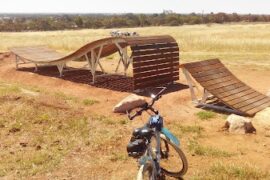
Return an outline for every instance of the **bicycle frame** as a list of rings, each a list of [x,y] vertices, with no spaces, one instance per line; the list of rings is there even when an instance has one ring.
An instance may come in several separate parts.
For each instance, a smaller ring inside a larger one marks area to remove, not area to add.
[[[161,157],[162,158],[167,158],[167,155],[163,153],[163,150],[161,153],[161,139],[168,141],[169,141],[177,147],[181,146],[179,141],[168,129],[163,127],[163,120],[162,116],[159,115],[159,111],[154,109],[153,106],[155,102],[161,98],[161,96],[162,92],[167,88],[163,88],[157,95],[150,96],[152,97],[152,101],[150,103],[146,103],[142,106],[139,108],[142,108],[133,115],[130,114],[130,111],[127,111],[128,118],[132,121],[135,117],[143,115],[142,114],[142,112],[150,110],[155,115],[151,115],[151,116],[148,122],[145,126],[151,129],[152,133],[151,138],[147,135],[145,139],[146,139],[146,149],[144,153],[140,158],[139,160],[139,164],[143,169],[141,170],[146,170],[143,168],[148,168],[147,163],[150,163],[151,165],[152,170],[150,179],[158,179],[164,175],[163,170],[160,166]],[[156,147],[152,147],[152,138],[154,137],[156,141]],[[166,149],[168,148],[168,147],[166,142],[165,141]]]
[[[160,148],[161,141],[160,140],[160,132],[155,130],[153,135],[156,139],[157,143],[155,148],[155,152],[153,152],[153,150],[151,142],[148,143],[146,152],[145,153],[140,159],[142,159],[143,158],[147,160],[139,164],[142,165],[146,165],[147,161],[150,161],[153,168],[152,176],[154,176],[155,177],[151,177],[155,179],[159,176],[161,176],[161,169],[159,165],[161,157]]]

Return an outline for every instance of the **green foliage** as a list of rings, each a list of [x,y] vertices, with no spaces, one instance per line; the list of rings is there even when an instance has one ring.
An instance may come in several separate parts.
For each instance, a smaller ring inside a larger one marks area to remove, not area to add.
[[[211,111],[201,111],[197,113],[196,112],[196,116],[202,120],[208,120],[213,118],[216,117],[216,113],[215,113]]]
[[[192,179],[200,180],[209,179],[221,179],[246,180],[250,180],[269,179],[270,177],[270,176],[269,172],[263,171],[258,168],[255,166],[248,164],[245,163],[241,165],[231,164],[227,164],[220,162],[216,163],[214,163],[209,169],[203,172],[200,172],[194,177]]]
[[[194,13],[188,14],[178,14],[171,12],[164,12],[159,14],[131,14],[133,13],[115,15],[97,14],[91,14],[67,15],[69,14],[61,15],[46,15],[34,14],[30,16],[28,15],[13,15],[7,18],[5,17],[8,15],[0,15],[0,31],[41,31],[70,29],[93,28],[109,28],[132,27],[159,26],[163,25],[170,26],[176,26],[184,24],[193,24],[214,23],[237,22],[243,21],[248,22],[270,22],[270,15],[239,15],[235,13],[231,14],[220,13],[214,14],[215,13],[207,14],[203,15]]]
[[[193,140],[190,140],[188,145],[189,151],[190,151],[195,154],[201,156],[219,157],[230,157],[234,154],[228,152],[211,147],[208,147],[200,145],[197,141]]]
[[[97,103],[99,103],[99,101],[90,99],[84,99],[83,102],[84,105],[89,106],[93,105]]]
[[[241,166],[231,165],[225,165],[221,163],[216,163],[218,164],[214,164],[210,169],[210,172],[214,174],[219,174],[223,176],[234,177],[234,178],[245,179],[259,179],[269,177],[269,174],[264,172],[263,172],[257,168],[250,165]]]
[[[195,133],[199,135],[201,135],[201,134],[204,130],[204,128],[200,126],[195,125],[193,126],[180,126],[180,131],[181,129],[182,133],[186,134],[184,133]]]

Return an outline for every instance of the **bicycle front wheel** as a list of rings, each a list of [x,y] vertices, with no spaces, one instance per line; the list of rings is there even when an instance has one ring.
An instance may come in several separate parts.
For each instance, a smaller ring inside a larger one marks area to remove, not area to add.
[[[186,173],[188,169],[188,163],[185,155],[181,149],[173,143],[167,138],[166,138],[164,134],[162,134],[160,135],[161,139],[161,155],[160,166],[164,174],[168,176],[179,178],[186,174]]]

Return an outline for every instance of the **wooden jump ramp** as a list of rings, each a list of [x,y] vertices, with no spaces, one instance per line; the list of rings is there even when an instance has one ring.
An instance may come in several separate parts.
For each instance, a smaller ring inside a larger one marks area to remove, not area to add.
[[[133,90],[144,89],[150,87],[154,87],[172,83],[179,80],[179,67],[182,68],[187,80],[191,92],[192,100],[199,106],[223,110],[242,115],[252,116],[266,107],[270,106],[270,98],[256,91],[245,84],[238,79],[217,59],[209,60],[198,62],[183,64],[179,66],[179,48],[174,38],[170,36],[150,36],[148,37],[111,37],[98,40],[85,45],[76,51],[68,55],[64,55],[49,48],[44,46],[24,47],[17,47],[9,49],[16,57],[16,68],[18,69],[20,64],[31,63],[35,64],[37,70],[39,65],[55,65],[58,69],[61,77],[67,69],[65,67],[67,62],[79,59],[83,59],[87,62],[86,67],[92,74],[92,83],[95,83],[97,67],[99,66],[103,73],[101,76],[108,75],[105,71],[100,60],[105,57],[118,52],[120,57],[118,63],[115,73],[117,73],[120,65],[123,65],[125,75],[128,68],[132,65],[133,69]],[[201,99],[196,98],[193,78],[204,87],[203,95]],[[218,102],[222,102],[225,106],[223,107],[216,103],[208,103],[210,98],[216,98]],[[128,52],[128,46],[131,50],[131,56]]]
[[[111,37],[98,40],[85,45],[76,51],[68,55],[64,55],[56,51],[45,46],[19,47],[10,48],[11,52],[16,56],[16,68],[18,69],[21,64],[31,63],[35,64],[37,70],[40,65],[55,65],[58,69],[61,77],[66,70],[66,63],[73,60],[83,59],[87,62],[86,66],[92,74],[92,83],[95,83],[97,67],[100,67],[103,73],[102,76],[107,74],[102,66],[100,59],[115,53],[118,52],[120,56],[117,68],[114,73],[118,73],[119,66],[123,65],[125,74],[132,63],[133,69],[133,90],[144,89],[148,87],[159,86],[163,84],[173,83],[175,81],[179,79],[179,49],[175,39],[170,36],[150,36],[148,37]],[[130,56],[128,53],[128,47],[130,47],[132,52]]]
[[[270,98],[263,94],[256,91],[238,79],[222,64],[220,60],[216,59],[211,59],[213,60],[208,60],[197,62],[182,64],[181,67],[186,77],[190,89],[193,102],[202,107],[213,108],[215,109],[228,111],[232,113],[248,116],[254,116],[258,112],[270,106]],[[192,77],[204,88],[203,92],[203,96],[200,100],[196,98],[194,85],[196,87],[193,81]],[[217,98],[218,102],[222,102],[226,106],[222,106],[214,104],[207,103],[207,99],[208,100],[213,98]]]

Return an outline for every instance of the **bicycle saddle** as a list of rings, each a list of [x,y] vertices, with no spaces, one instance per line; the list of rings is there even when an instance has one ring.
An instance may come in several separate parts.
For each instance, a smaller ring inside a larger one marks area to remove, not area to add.
[[[133,132],[133,137],[137,138],[135,139],[145,138],[149,139],[151,138],[153,133],[152,129],[151,129],[146,126],[140,128],[136,128]]]

